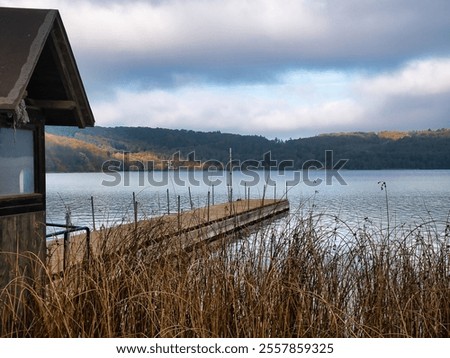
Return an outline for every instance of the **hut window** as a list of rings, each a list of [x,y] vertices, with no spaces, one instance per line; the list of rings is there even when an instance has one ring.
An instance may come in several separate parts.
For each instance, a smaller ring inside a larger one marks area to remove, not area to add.
[[[5,196],[23,194],[35,193],[34,172],[34,134],[32,130],[5,128],[0,128],[0,196]]]

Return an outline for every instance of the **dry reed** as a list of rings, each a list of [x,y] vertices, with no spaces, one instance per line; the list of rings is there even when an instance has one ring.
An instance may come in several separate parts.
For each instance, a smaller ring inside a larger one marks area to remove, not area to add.
[[[142,231],[116,231],[122,236],[113,240],[114,247],[104,246],[99,255],[92,257],[88,265],[73,266],[56,280],[49,271],[33,281],[19,277],[0,292],[0,337],[450,337],[450,225],[441,234],[431,222],[408,229],[396,227],[389,233],[366,223],[354,229],[337,218],[311,214],[304,216],[294,215],[278,221],[276,225],[260,226],[207,245],[197,245],[191,250],[173,251],[173,240],[158,240],[166,234],[158,227]]]

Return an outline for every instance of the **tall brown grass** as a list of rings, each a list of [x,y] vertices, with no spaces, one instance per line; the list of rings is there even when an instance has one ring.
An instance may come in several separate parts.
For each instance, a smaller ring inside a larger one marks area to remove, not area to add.
[[[192,250],[175,252],[171,240],[157,240],[164,234],[157,229],[121,234],[120,243],[113,248],[107,246],[86,265],[73,266],[55,280],[47,269],[46,277],[30,280],[18,278],[0,292],[0,337],[450,337],[450,224],[440,232],[432,223],[409,228],[393,228],[388,236],[386,231],[367,223],[352,227],[336,218],[310,214],[303,217],[295,215],[268,226],[261,226],[206,245],[196,245]]]

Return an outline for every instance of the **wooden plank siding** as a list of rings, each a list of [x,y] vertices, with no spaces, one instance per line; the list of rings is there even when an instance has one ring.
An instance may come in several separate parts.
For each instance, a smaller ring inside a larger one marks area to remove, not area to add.
[[[43,268],[38,261],[45,262],[46,251],[45,238],[45,211],[35,212],[0,217],[0,288],[5,287],[14,279],[18,277],[25,276],[35,278],[39,277],[39,270]]]

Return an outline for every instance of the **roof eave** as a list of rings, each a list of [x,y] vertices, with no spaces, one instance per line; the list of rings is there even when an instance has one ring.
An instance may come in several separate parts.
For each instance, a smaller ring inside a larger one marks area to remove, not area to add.
[[[32,12],[31,18],[39,22],[36,26],[37,31],[32,33],[33,37],[28,45],[28,52],[24,58],[25,60],[17,70],[14,81],[10,80],[11,85],[0,98],[0,112],[14,112],[24,98],[28,101],[27,92],[31,79],[37,68],[37,64],[43,53],[46,44],[51,41],[60,79],[64,85],[67,97],[59,101],[53,96],[40,98],[42,107],[33,104],[34,108],[43,111],[46,124],[51,125],[63,125],[83,127],[93,126],[95,121],[67,34],[58,10],[11,9],[3,8],[18,17],[17,21],[20,21],[17,11],[23,11],[26,19]],[[11,63],[11,58],[7,58],[6,64]],[[72,102],[75,106],[67,106],[68,102]],[[37,98],[30,98],[31,102]],[[4,72],[9,74],[13,72]]]
[[[67,84],[72,98],[76,105],[74,109],[77,119],[77,125],[81,128],[94,126],[95,120],[89,102],[73,52],[59,12],[57,12],[53,27],[54,31],[50,32],[53,39],[57,45],[59,59],[65,66],[63,65],[64,77],[69,80]]]
[[[47,13],[31,45],[27,60],[22,67],[19,75],[13,87],[6,97],[0,97],[0,109],[14,111],[19,105],[21,100],[24,98],[27,86],[30,80],[46,41],[53,26],[54,21],[57,16],[58,12],[57,10],[46,10]]]

